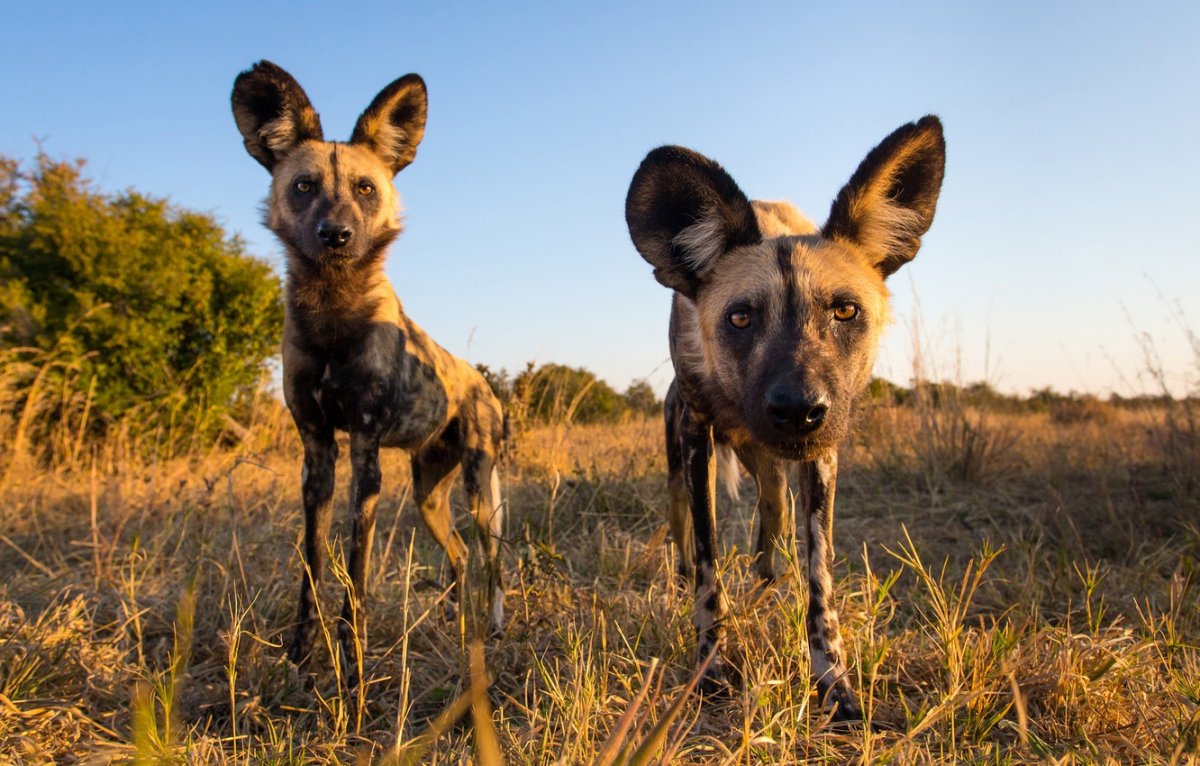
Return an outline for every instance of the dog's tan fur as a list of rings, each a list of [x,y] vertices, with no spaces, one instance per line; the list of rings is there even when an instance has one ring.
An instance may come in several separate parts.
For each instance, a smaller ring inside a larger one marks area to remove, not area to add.
[[[770,201],[752,200],[751,204],[760,229],[765,238],[817,234],[818,230],[814,223],[792,204],[786,201]]]
[[[461,586],[468,570],[468,549],[453,527],[448,493],[461,470],[469,506],[479,530],[492,626],[498,630],[503,619],[503,593],[500,586],[499,547],[503,516],[497,471],[505,429],[502,408],[482,375],[466,362],[449,354],[407,316],[383,270],[384,252],[401,231],[399,198],[391,178],[412,161],[424,131],[426,103],[425,83],[411,74],[388,85],[362,114],[348,143],[324,141],[317,114],[294,78],[275,65],[263,61],[237,78],[232,98],[234,114],[248,152],[273,173],[265,223],[283,242],[287,255],[286,313],[283,342],[283,390],[305,448],[302,488],[306,524],[304,556],[310,573],[302,578],[299,610],[290,656],[302,667],[308,663],[315,630],[315,593],[323,572],[337,453],[334,431],[349,432],[352,470],[351,503],[354,525],[348,568],[351,581],[338,630],[346,679],[355,687],[366,641],[365,596],[380,479],[378,449],[395,446],[411,452],[415,500],[430,531],[445,551]]]
[[[940,122],[931,116],[896,131],[868,155],[833,204],[828,222],[819,230],[788,202],[750,202],[724,170],[710,160],[678,146],[651,151],[633,178],[626,204],[627,221],[635,244],[664,286],[674,289],[669,337],[676,376],[666,400],[670,527],[680,553],[680,572],[694,576],[699,659],[720,650],[727,602],[715,575],[716,530],[713,445],[730,446],[757,481],[761,522],[756,546],[759,572],[768,582],[774,578],[773,550],[786,539],[789,512],[786,463],[800,460],[808,543],[810,603],[808,618],[811,663],[822,695],[843,718],[856,718],[861,712],[850,688],[832,595],[832,521],[838,446],[846,435],[856,401],[868,383],[882,331],[889,319],[887,276],[914,256],[931,222],[942,179],[944,152]]]

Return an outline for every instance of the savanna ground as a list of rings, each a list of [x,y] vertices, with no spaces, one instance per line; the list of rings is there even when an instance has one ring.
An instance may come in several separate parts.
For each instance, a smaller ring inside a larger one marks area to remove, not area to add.
[[[607,426],[548,425],[519,433],[507,472],[507,634],[483,647],[491,687],[476,662],[474,695],[464,646],[440,602],[448,570],[410,503],[407,462],[395,452],[386,456],[370,597],[369,704],[358,720],[347,714],[326,638],[314,691],[306,691],[284,656],[300,575],[299,446],[278,406],[266,399],[237,444],[162,463],[139,459],[137,445],[117,437],[89,450],[65,434],[51,464],[24,461],[10,439],[0,491],[0,759],[7,763],[562,763],[1196,763],[1200,730],[1200,459],[1195,408],[1176,402],[1133,411],[1098,403],[1042,414],[985,412],[961,406],[870,406],[844,455],[837,510],[837,593],[852,668],[874,727],[832,725],[816,703],[805,650],[803,565],[767,592],[759,592],[748,559],[754,491],[747,480],[740,503],[722,501],[723,577],[731,595],[729,659],[742,671],[739,689],[727,698],[701,701],[685,692],[694,660],[689,591],[675,583],[664,521],[665,473],[657,418]],[[330,636],[342,588],[331,576],[322,600]],[[344,506],[348,469],[345,448],[339,466],[339,506]],[[349,523],[339,511],[334,531],[346,538]]]

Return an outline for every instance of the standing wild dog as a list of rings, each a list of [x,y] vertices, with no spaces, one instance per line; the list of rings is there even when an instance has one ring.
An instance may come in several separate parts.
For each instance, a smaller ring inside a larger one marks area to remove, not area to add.
[[[335,430],[349,432],[352,477],[349,502],[354,523],[348,567],[350,579],[338,632],[349,686],[357,686],[365,643],[365,595],[381,476],[378,455],[380,447],[398,447],[411,452],[414,497],[426,524],[448,556],[461,590],[468,571],[468,548],[453,527],[449,492],[461,467],[466,494],[485,551],[490,621],[497,630],[504,619],[498,556],[503,517],[496,466],[505,424],[499,403],[481,374],[437,345],[405,314],[383,270],[384,252],[400,231],[399,200],[391,179],[412,161],[425,129],[427,99],[423,79],[411,73],[385,87],[360,117],[348,143],[324,141],[319,118],[298,83],[280,67],[264,60],[237,77],[232,94],[232,111],[248,152],[273,174],[266,209],[266,225],[279,237],[287,253],[286,313],[282,350],[284,395],[305,449],[302,476],[307,574],[302,576],[297,621],[289,655],[301,668],[307,667],[315,631],[315,601],[324,566],[337,452]]]
[[[760,528],[756,543],[757,571],[766,582],[774,579],[773,553],[789,532],[786,465],[799,460],[808,543],[809,605],[806,619],[811,663],[821,698],[842,720],[862,717],[849,681],[832,594],[832,526],[838,446],[847,433],[852,409],[868,384],[880,333],[888,318],[888,293],[883,280],[914,257],[933,219],[944,171],[944,142],[940,120],[929,116],[900,128],[869,153],[834,202],[827,222],[819,231],[788,204],[751,202],[718,164],[686,148],[667,146],[651,151],[636,172],[626,199],[626,218],[633,242],[661,284],[674,290],[668,338],[676,376],[665,401],[671,531],[680,552],[680,572],[695,575],[695,621],[700,661],[721,648],[727,604],[713,566],[716,547],[714,444],[730,446],[757,481]]]

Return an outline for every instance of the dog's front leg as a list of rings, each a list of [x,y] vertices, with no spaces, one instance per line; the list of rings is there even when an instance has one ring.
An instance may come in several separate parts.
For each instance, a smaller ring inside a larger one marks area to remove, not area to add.
[[[672,540],[677,552],[676,570],[682,585],[694,578],[694,543],[692,537],[691,512],[685,472],[680,424],[683,410],[683,405],[676,383],[672,382],[664,398],[664,417],[668,482],[668,519]]]
[[[715,506],[715,459],[711,422],[702,414],[685,404],[680,425],[680,431],[685,479],[691,512],[694,544],[695,582],[694,620],[697,633],[698,663],[702,663],[712,654],[720,651],[724,632],[723,621],[727,612],[725,597],[718,579],[715,564],[717,541]],[[722,674],[719,656],[710,665],[702,688],[714,689],[713,680]]]
[[[366,586],[375,525],[376,506],[381,484],[379,461],[380,436],[353,431],[350,436],[352,476],[350,495],[353,524],[348,573],[350,581],[338,630],[341,645],[344,676],[352,695],[359,685],[363,660],[367,643],[366,618]]]
[[[833,516],[837,469],[837,453],[831,452],[820,458],[802,465],[801,471],[805,484],[806,528],[807,533],[809,582],[809,602],[806,620],[811,666],[822,702],[833,709],[836,720],[860,720],[862,712],[849,681],[833,592]]]
[[[306,670],[309,662],[315,630],[316,598],[324,567],[327,540],[331,517],[331,501],[334,490],[335,468],[338,450],[332,430],[325,427],[307,427],[301,424],[299,429],[304,450],[304,459],[302,473],[302,499],[305,517],[304,556],[307,571],[302,574],[297,619],[289,657],[302,672]]]

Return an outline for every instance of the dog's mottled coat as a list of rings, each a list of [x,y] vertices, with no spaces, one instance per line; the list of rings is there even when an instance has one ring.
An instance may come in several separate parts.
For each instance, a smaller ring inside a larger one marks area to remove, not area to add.
[[[714,444],[730,446],[757,481],[760,522],[756,545],[758,571],[766,582],[774,579],[773,551],[788,538],[787,464],[800,461],[800,498],[806,515],[809,580],[808,633],[812,668],[822,698],[841,719],[862,717],[849,680],[832,593],[832,529],[838,446],[848,431],[853,409],[868,383],[882,329],[888,321],[887,276],[913,257],[932,221],[944,171],[944,143],[940,121],[931,116],[896,130],[867,156],[834,201],[828,221],[819,230],[789,203],[749,201],[722,167],[689,149],[669,146],[650,151],[633,178],[626,201],[626,216],[632,240],[660,283],[674,291],[668,336],[676,377],[665,400],[670,526],[680,553],[680,573],[694,577],[699,661],[720,650],[727,605],[714,565],[717,542]],[[710,666],[710,676],[720,675],[719,661]]]
[[[302,491],[305,520],[304,554],[308,572],[302,579],[296,627],[289,655],[301,668],[308,664],[316,628],[316,591],[324,570],[337,451],[335,431],[349,432],[352,476],[350,504],[353,520],[348,589],[338,630],[347,679],[355,687],[366,641],[365,593],[381,478],[378,455],[380,447],[399,447],[411,453],[414,495],[426,525],[446,552],[461,587],[467,574],[468,548],[453,527],[449,498],[454,479],[461,469],[466,494],[483,542],[491,621],[497,630],[503,620],[503,594],[500,586],[499,547],[503,515],[497,472],[505,421],[499,402],[480,373],[436,344],[406,315],[382,268],[386,250],[401,231],[399,198],[391,178],[413,160],[424,131],[427,93],[420,77],[408,74],[387,86],[360,117],[349,142],[325,142],[319,118],[296,80],[276,65],[263,61],[237,77],[232,96],[233,112],[248,152],[271,172],[272,184],[266,207],[266,223],[284,245],[287,256],[286,312],[282,353],[284,396],[304,444]]]

